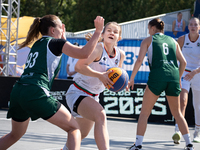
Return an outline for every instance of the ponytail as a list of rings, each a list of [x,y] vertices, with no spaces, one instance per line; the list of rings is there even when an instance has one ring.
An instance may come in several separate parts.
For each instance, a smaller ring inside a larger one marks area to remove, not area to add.
[[[49,29],[49,27],[56,27],[56,25],[57,25],[55,20],[60,19],[57,16],[53,15],[46,15],[41,18],[38,17],[34,19],[33,24],[31,25],[29,30],[27,36],[26,40],[20,45],[19,49],[20,49],[32,43],[33,41],[34,43],[34,40],[38,39],[38,38],[40,34],[44,35],[48,35]]]
[[[38,17],[36,18],[35,18],[32,25],[31,25],[29,30],[27,36],[26,40],[22,43],[20,44],[19,49],[23,48],[24,47],[25,47],[30,44],[36,39],[38,39],[40,31],[39,33],[39,26],[41,21],[39,20],[42,20]]]
[[[93,35],[94,34],[88,33],[86,35],[85,33],[85,38],[88,42],[90,40]],[[103,39],[100,35],[98,42],[103,42]]]
[[[152,20],[149,22],[149,24],[151,27],[154,26],[159,30],[163,32],[164,30],[164,22],[158,18],[156,18]]]

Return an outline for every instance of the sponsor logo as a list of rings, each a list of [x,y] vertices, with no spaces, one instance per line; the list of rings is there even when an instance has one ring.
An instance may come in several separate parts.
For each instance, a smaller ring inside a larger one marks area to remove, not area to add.
[[[34,73],[27,73],[29,74],[22,75],[21,78],[24,78],[33,76]]]
[[[102,62],[99,62],[100,66],[101,65],[109,66],[110,65]]]
[[[103,60],[106,61],[108,59],[105,57],[103,57]]]
[[[110,78],[111,82],[112,81],[120,75],[118,73],[114,73]]]
[[[118,64],[119,60],[117,58],[115,61],[115,64]]]
[[[193,48],[190,46],[184,46],[184,48]]]

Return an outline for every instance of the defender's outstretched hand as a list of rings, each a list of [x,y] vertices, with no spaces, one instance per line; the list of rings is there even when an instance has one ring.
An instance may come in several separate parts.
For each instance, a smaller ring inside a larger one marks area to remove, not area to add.
[[[100,16],[99,17],[98,15],[94,21],[94,25],[96,29],[97,32],[101,32],[103,30],[104,24],[104,18]]]

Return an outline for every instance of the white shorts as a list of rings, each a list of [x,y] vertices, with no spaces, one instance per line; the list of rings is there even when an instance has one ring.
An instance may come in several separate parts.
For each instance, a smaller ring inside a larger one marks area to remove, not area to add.
[[[190,81],[185,80],[183,77],[186,77],[184,76],[190,72],[188,72],[184,71],[184,72],[181,79],[182,88],[187,90],[189,93],[190,87],[193,89],[200,91],[200,73],[196,74]]]
[[[95,96],[92,96],[88,94],[81,90],[80,90],[73,85],[75,84],[70,85],[70,86],[66,94],[66,102],[71,112],[72,116],[80,118],[84,118],[82,116],[73,111],[74,105],[78,98],[81,96],[91,97],[92,98],[98,102],[99,102],[99,95]]]

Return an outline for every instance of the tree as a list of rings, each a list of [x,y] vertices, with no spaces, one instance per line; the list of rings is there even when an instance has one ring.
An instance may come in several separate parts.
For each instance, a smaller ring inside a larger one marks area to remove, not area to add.
[[[25,0],[21,0],[20,7],[20,16],[26,16],[41,17],[47,14],[53,14],[59,16],[62,21],[62,22],[66,24],[66,30],[72,30],[72,25],[71,27],[70,21],[72,17],[71,12],[72,14],[73,6],[77,4],[76,3],[75,0],[65,0],[67,1],[61,0]]]
[[[94,28],[94,20],[97,15],[102,15],[105,19],[105,23],[111,21],[115,21],[119,23],[133,20],[152,16],[171,12],[190,8],[193,13],[194,0],[147,0],[95,0],[21,0],[21,4],[20,15],[22,16],[26,16],[41,17],[47,14],[54,14],[60,17],[63,22],[66,26],[66,30],[72,32],[84,30]]]
[[[133,20],[152,16],[157,15],[164,13],[167,13],[184,9],[189,9],[187,8],[193,9],[194,1],[195,0],[187,0],[189,1],[181,0],[128,0],[115,0],[111,1],[103,0],[95,1],[97,0],[77,0],[77,3],[74,10],[73,17],[72,26],[73,24],[73,31],[78,31],[87,29],[94,28],[93,21],[96,16],[99,15],[103,16],[105,18],[105,22],[114,21],[118,22],[119,23]]]

